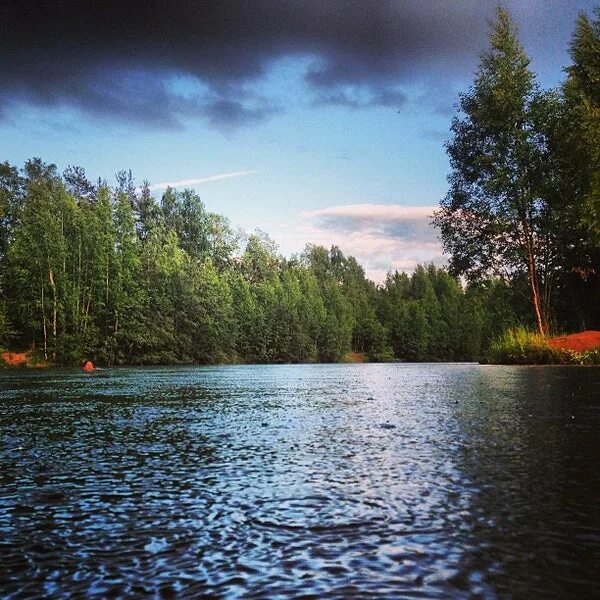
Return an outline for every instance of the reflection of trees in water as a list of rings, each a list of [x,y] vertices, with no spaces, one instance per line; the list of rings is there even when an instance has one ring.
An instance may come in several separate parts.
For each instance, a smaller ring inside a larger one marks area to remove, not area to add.
[[[470,394],[458,404],[455,416],[464,432],[466,443],[457,456],[458,464],[474,487],[469,509],[464,518],[469,526],[456,585],[469,589],[478,578],[490,584],[500,596],[520,597],[528,595],[590,597],[599,582],[597,569],[600,546],[599,476],[595,467],[599,457],[597,445],[598,414],[593,405],[599,379],[597,370],[561,368],[492,368],[483,371],[479,381],[473,381]]]

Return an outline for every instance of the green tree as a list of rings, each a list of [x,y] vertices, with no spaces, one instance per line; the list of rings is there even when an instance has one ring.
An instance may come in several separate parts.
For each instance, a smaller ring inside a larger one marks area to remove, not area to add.
[[[472,280],[493,274],[510,280],[526,272],[537,327],[542,334],[548,331],[551,274],[556,267],[555,239],[552,233],[551,208],[543,192],[546,174],[547,135],[540,127],[541,116],[548,110],[544,95],[539,93],[534,74],[528,69],[529,61],[518,41],[515,29],[506,10],[499,9],[491,37],[491,49],[482,55],[480,67],[471,90],[460,97],[461,112],[452,123],[453,138],[447,147],[451,162],[450,189],[435,217],[435,222],[440,229],[444,248],[451,256],[451,267],[454,273],[464,273]]]
[[[261,362],[264,352],[264,341],[259,330],[261,321],[259,308],[252,292],[250,284],[239,271],[229,270],[226,274],[231,292],[234,309],[235,328],[234,347],[236,359],[248,362]]]
[[[27,189],[20,216],[20,226],[16,229],[9,253],[9,266],[13,287],[12,307],[13,321],[22,333],[29,337],[33,345],[41,341],[45,358],[55,357],[58,350],[58,337],[64,322],[64,307],[67,283],[66,278],[67,249],[64,234],[66,222],[70,219],[73,208],[72,198],[68,195],[53,165],[46,165],[37,158],[26,163]]]
[[[256,283],[262,281],[271,279],[277,275],[279,268],[280,261],[277,252],[277,247],[267,234],[259,230],[249,236],[246,245],[245,250],[241,258],[240,267],[245,278],[251,283]]]
[[[313,272],[309,269],[299,264],[295,269],[298,279],[300,290],[300,295],[297,308],[304,342],[301,353],[297,359],[301,361],[315,361],[318,359],[319,345],[326,316],[326,310],[324,302],[319,289],[318,281]]]
[[[301,256],[301,263],[307,266],[313,273],[317,281],[325,312],[320,329],[318,351],[320,361],[327,362],[335,362],[343,359],[352,348],[352,339],[355,326],[355,319],[353,307],[342,288],[345,260],[340,250],[335,246],[329,251],[321,246],[307,245]]]
[[[118,177],[119,185],[115,193],[113,213],[115,253],[110,278],[111,287],[109,291],[111,322],[112,330],[109,339],[109,363],[130,362],[144,344],[144,334],[143,313],[145,300],[143,296],[144,290],[141,284],[141,247],[136,233],[134,207],[135,200],[133,183],[130,175]]]
[[[7,299],[12,295],[11,284],[8,269],[8,257],[10,247],[19,218],[25,192],[25,180],[19,173],[18,169],[7,162],[0,163],[0,345],[6,345],[10,336],[14,333],[8,317]]]
[[[5,259],[19,215],[25,192],[25,180],[19,173],[18,169],[7,162],[0,163],[0,266],[6,265]],[[2,285],[1,279],[0,286]]]
[[[203,263],[190,260],[185,263],[182,296],[179,306],[178,328],[177,336],[183,346],[185,355],[195,362],[205,363],[226,362],[231,359],[235,349],[235,341],[236,327],[233,304],[233,296],[226,277],[218,272],[210,260]]]
[[[223,271],[230,267],[233,254],[238,250],[238,237],[233,231],[227,218],[215,213],[207,213],[207,239],[208,253],[213,263],[219,270]]]
[[[583,217],[591,227],[596,236],[600,238],[600,6],[595,9],[593,19],[584,13],[579,14],[570,48],[572,63],[567,69],[568,77],[564,86],[564,90],[571,117],[569,121],[571,137],[574,143],[573,164],[574,171],[579,175],[578,182],[582,188],[579,190],[584,209]]]
[[[139,196],[136,197],[135,205],[136,223],[136,229],[139,237],[142,242],[148,237],[155,228],[164,226],[164,221],[161,209],[154,197],[152,197],[150,187],[148,182],[144,180]]]
[[[116,231],[112,212],[111,191],[104,181],[97,189],[93,228],[95,233],[94,238],[94,267],[92,281],[92,290],[94,323],[98,330],[99,339],[96,348],[96,355],[104,362],[114,362],[114,328],[114,299],[115,289],[114,280],[116,268]]]
[[[553,164],[551,169],[555,175],[553,185],[562,252],[561,268],[557,273],[557,297],[555,311],[559,325],[568,330],[600,327],[600,220],[600,7],[596,7],[592,18],[582,12],[577,20],[570,48],[572,63],[567,69],[567,78],[562,88],[562,99],[552,123]]]

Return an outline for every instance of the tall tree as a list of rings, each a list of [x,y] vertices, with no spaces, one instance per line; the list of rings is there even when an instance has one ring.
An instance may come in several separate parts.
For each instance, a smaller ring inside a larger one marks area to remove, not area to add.
[[[27,192],[23,202],[20,218],[20,225],[15,232],[9,255],[9,265],[13,287],[12,308],[15,322],[34,344],[41,340],[45,358],[56,357],[58,336],[62,331],[67,285],[66,267],[67,251],[64,233],[73,212],[73,198],[67,193],[54,165],[47,165],[38,159],[34,159],[26,164],[27,182]]]
[[[528,69],[529,61],[517,38],[516,30],[507,12],[499,7],[490,40],[491,48],[482,55],[479,69],[472,88],[460,98],[461,113],[454,118],[452,125],[453,138],[447,146],[452,169],[449,179],[450,189],[434,219],[441,231],[444,248],[451,255],[451,271],[475,279],[492,273],[510,280],[525,272],[528,280],[535,321],[540,332],[544,334],[548,332],[551,274],[555,268],[556,254],[551,228],[550,206],[543,194],[546,171],[545,157],[548,138],[540,127],[541,115],[547,109],[544,95],[539,93],[534,74]]]
[[[8,275],[8,255],[10,247],[18,221],[25,191],[25,180],[20,175],[17,168],[12,166],[8,162],[0,163],[0,345],[6,344],[12,331],[7,312],[7,298],[11,295],[10,282]]]
[[[567,69],[568,76],[563,87],[566,111],[561,120],[561,144],[559,155],[566,166],[562,180],[564,190],[563,197],[570,199],[569,219],[564,219],[564,230],[569,233],[571,243],[566,246],[570,259],[562,273],[564,293],[561,298],[562,305],[567,308],[565,316],[576,315],[579,327],[600,328],[600,5],[595,8],[592,18],[583,13],[578,16],[570,48],[572,63]]]
[[[574,167],[578,171],[582,200],[585,207],[584,220],[590,224],[596,236],[600,239],[600,5],[594,11],[595,18],[591,19],[582,12],[577,21],[571,44],[572,65],[567,69],[568,77],[564,87],[565,94],[572,118],[569,123],[576,146]]]
[[[141,284],[141,252],[139,240],[136,233],[134,208],[135,196],[133,182],[130,171],[127,175],[123,173],[117,174],[118,184],[114,200],[114,214],[115,252],[112,266],[110,298],[111,302],[110,307],[112,315],[112,351],[109,362],[120,362],[129,361],[138,352],[139,346],[143,345],[144,329],[143,324],[144,290]]]

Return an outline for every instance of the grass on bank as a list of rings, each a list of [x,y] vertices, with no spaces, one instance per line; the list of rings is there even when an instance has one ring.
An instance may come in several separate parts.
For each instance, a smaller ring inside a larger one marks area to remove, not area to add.
[[[570,350],[554,347],[549,344],[547,338],[538,333],[530,331],[523,327],[517,327],[507,331],[492,343],[487,358],[487,362],[497,364],[562,365],[600,365],[600,348],[582,352],[577,352]]]

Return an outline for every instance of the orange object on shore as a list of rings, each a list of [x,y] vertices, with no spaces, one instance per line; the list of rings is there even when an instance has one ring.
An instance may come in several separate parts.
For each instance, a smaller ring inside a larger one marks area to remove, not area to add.
[[[23,366],[27,363],[28,353],[26,352],[19,353],[15,352],[4,352],[1,356],[6,363],[11,366]]]
[[[95,370],[95,368],[93,362],[88,360],[84,363],[83,370],[86,372],[90,372]]]
[[[553,338],[548,341],[549,345],[557,348],[579,352],[583,352],[597,348],[600,348],[600,331],[589,330],[578,333]]]

